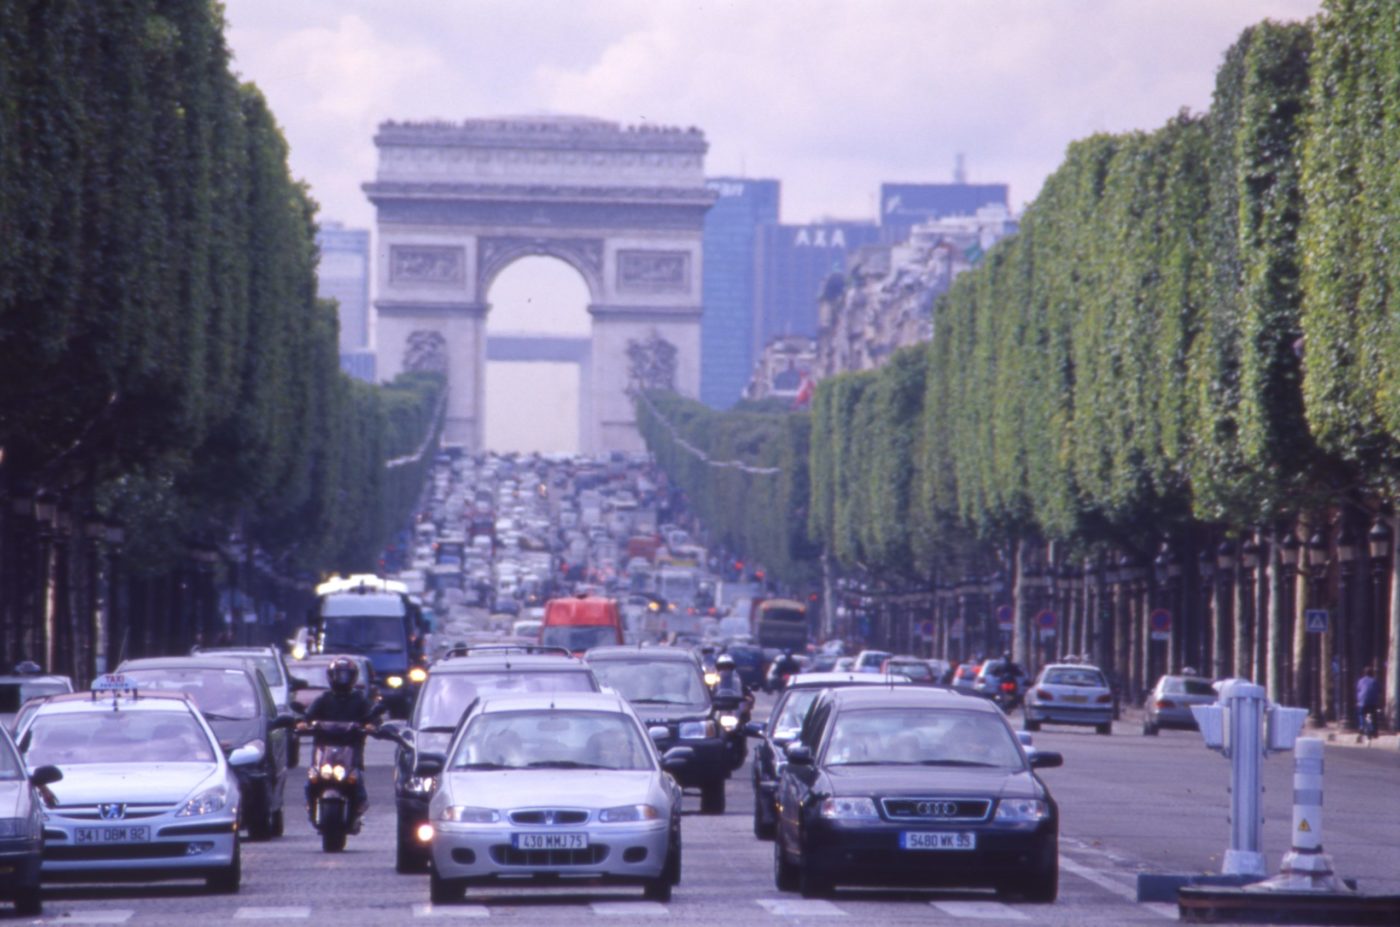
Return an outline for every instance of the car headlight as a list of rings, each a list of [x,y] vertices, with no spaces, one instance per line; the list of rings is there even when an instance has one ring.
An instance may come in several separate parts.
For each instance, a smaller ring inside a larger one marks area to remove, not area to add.
[[[415,666],[408,671],[408,681],[415,684],[420,684],[426,680],[428,674],[424,668]]]
[[[401,688],[404,684],[404,680],[402,676],[396,675],[389,675],[385,681],[389,688],[394,689]]]
[[[1047,803],[1041,800],[1031,799],[1004,799],[999,802],[995,817],[995,821],[1010,822],[1041,821],[1049,815],[1049,809]]]
[[[414,776],[409,778],[406,784],[406,790],[413,793],[424,794],[432,792],[436,784],[434,777],[424,777]]]
[[[836,820],[855,819],[875,819],[879,817],[874,801],[867,797],[829,797],[822,801],[820,812],[823,818]]]
[[[661,815],[657,808],[648,804],[637,804],[635,805],[626,805],[604,809],[599,814],[599,822],[608,823],[635,822],[658,819]]]
[[[29,836],[27,827],[28,819],[24,818],[0,818],[0,839],[10,839]]]
[[[683,739],[703,739],[715,737],[715,723],[711,720],[703,721],[688,721],[678,724],[678,738]]]
[[[227,791],[223,786],[219,786],[201,793],[187,800],[175,816],[199,816],[215,813],[224,809],[228,799]]]
[[[500,813],[493,809],[478,807],[458,805],[449,805],[443,809],[439,816],[440,820],[456,823],[469,824],[486,824],[497,823],[500,819]]]
[[[738,717],[734,715],[726,714],[719,717],[720,726],[727,732],[733,731],[738,727],[739,721]]]

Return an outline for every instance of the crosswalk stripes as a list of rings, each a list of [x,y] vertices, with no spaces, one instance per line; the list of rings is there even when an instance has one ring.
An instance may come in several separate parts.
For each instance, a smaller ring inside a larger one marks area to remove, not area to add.
[[[1026,916],[1011,906],[996,902],[929,902],[943,913],[950,914],[954,917],[965,917],[970,920],[1029,920]]]
[[[430,903],[419,903],[412,906],[413,917],[474,918],[490,917],[489,909],[481,905],[434,905]]]
[[[818,899],[756,899],[755,903],[772,915],[790,917],[807,917],[846,916],[846,912],[830,902]]]
[[[263,920],[283,920],[306,919],[310,917],[311,910],[309,906],[245,906],[237,909],[234,915],[234,919]]]
[[[670,913],[666,905],[659,902],[645,901],[618,901],[614,902],[593,902],[589,905],[594,914],[601,916],[666,916]]]

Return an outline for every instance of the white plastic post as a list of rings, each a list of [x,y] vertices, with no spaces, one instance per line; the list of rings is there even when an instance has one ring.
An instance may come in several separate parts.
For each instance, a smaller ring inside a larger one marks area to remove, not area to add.
[[[1261,876],[1266,874],[1265,861],[1261,848],[1262,815],[1261,802],[1261,767],[1264,754],[1263,732],[1266,689],[1243,679],[1226,685],[1220,695],[1226,709],[1227,748],[1231,762],[1231,841],[1221,868],[1226,875]]]
[[[1294,799],[1291,850],[1283,859],[1279,875],[1250,888],[1257,891],[1314,892],[1338,893],[1351,891],[1335,874],[1330,855],[1324,852],[1322,838],[1324,749],[1322,740],[1314,738],[1300,738],[1295,743]]]

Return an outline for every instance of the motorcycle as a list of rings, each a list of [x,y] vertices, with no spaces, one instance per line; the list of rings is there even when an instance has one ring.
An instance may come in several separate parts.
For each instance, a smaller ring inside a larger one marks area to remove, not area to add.
[[[356,760],[362,750],[366,736],[402,742],[402,738],[389,731],[381,732],[377,727],[357,722],[309,721],[298,726],[298,734],[308,733],[313,737],[313,746],[308,771],[308,813],[311,823],[321,835],[323,852],[339,852],[344,849],[348,836],[359,831],[359,819],[367,809],[356,805],[357,787],[363,772]]]
[[[993,700],[1003,712],[1008,714],[1021,705],[1023,700],[1020,683],[1014,679],[1002,679],[993,694]]]
[[[750,705],[747,699],[730,695],[715,695],[714,702],[716,721],[723,737],[731,771],[740,768],[747,758],[748,747],[745,726],[750,717]]]

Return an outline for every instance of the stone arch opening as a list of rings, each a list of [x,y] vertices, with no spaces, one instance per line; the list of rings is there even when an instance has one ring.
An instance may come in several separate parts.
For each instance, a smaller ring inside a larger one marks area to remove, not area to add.
[[[578,452],[582,446],[582,429],[588,410],[586,404],[592,322],[587,310],[592,298],[585,272],[562,257],[527,254],[504,263],[483,280],[486,329],[486,359],[484,399],[484,448],[495,451]]]

